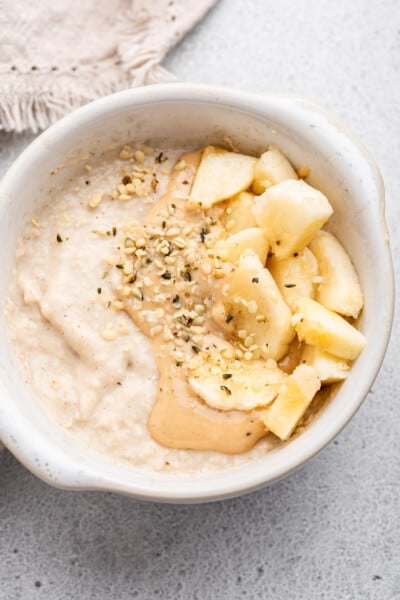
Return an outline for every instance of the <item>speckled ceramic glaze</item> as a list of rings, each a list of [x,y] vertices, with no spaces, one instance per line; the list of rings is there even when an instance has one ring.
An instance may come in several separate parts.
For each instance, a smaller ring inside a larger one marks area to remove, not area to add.
[[[255,94],[204,86],[181,84],[167,84],[119,93],[89,104],[60,121],[35,140],[13,165],[2,181],[0,188],[0,251],[4,267],[0,274],[0,302],[5,298],[15,251],[16,238],[25,219],[54,183],[60,182],[71,174],[75,158],[90,150],[99,151],[113,144],[121,145],[133,140],[163,145],[198,147],[209,143],[226,144],[227,138],[243,152],[259,154],[270,143],[278,145],[296,166],[307,165],[311,167],[310,182],[326,194],[334,207],[330,228],[341,240],[354,261],[365,296],[365,306],[359,327],[367,338],[367,347],[355,363],[347,380],[310,426],[298,437],[257,461],[225,472],[188,479],[182,476],[139,472],[107,461],[71,442],[71,437],[48,418],[22,381],[2,321],[0,325],[0,439],[32,472],[52,485],[69,489],[100,489],[120,492],[144,499],[174,502],[208,501],[248,492],[286,475],[304,463],[332,440],[359,408],[379,370],[390,335],[393,307],[393,276],[388,236],[384,216],[384,190],[378,170],[366,151],[326,112],[302,98],[268,94]],[[66,167],[56,171],[63,162]]]

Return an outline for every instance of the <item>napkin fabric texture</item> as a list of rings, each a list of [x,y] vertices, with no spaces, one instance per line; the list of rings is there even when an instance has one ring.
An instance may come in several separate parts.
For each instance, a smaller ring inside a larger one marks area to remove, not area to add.
[[[24,0],[0,0],[0,129],[19,132],[29,129],[35,132],[46,127],[71,110],[98,97],[133,86],[170,80],[175,78],[159,65],[163,57],[204,15],[217,0]]]

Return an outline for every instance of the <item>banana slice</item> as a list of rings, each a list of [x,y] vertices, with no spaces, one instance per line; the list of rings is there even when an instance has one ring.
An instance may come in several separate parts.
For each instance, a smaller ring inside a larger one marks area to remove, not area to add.
[[[318,346],[305,345],[301,357],[301,363],[314,367],[322,383],[326,384],[345,380],[350,370],[350,365],[348,361],[336,357],[323,351]]]
[[[313,254],[308,248],[304,248],[304,250],[285,259],[279,260],[276,256],[272,256],[269,260],[267,266],[270,272],[278,286],[283,297],[288,306],[294,311],[298,300],[303,297],[314,298],[316,285],[313,280],[318,274],[318,267],[317,262]]]
[[[327,352],[343,359],[352,360],[356,359],[366,344],[366,340],[362,334],[342,317],[326,308],[319,303],[309,298],[301,298],[297,304],[297,312],[293,316],[292,321],[295,327],[299,340],[311,345],[315,345]]]
[[[283,181],[290,179],[298,179],[298,175],[286,157],[275,147],[271,147],[268,151],[262,154],[255,165],[254,180],[252,188],[256,194],[262,194],[266,189]]]
[[[193,371],[189,379],[189,383],[194,392],[200,396],[209,407],[224,411],[238,410],[247,411],[266,406],[276,397],[282,384],[288,376],[278,368],[275,361],[253,360],[255,361],[219,360],[216,362],[205,362]]]
[[[297,252],[302,251],[332,214],[333,210],[326,196],[302,180],[288,180],[271,187],[257,199],[253,210],[257,223],[265,232],[267,238],[270,242],[274,255],[280,259],[286,258]]]
[[[316,300],[329,309],[344,315],[356,318],[363,306],[363,296],[359,282],[358,277],[350,258],[338,240],[331,234],[325,231],[320,231],[310,243],[310,248],[314,254],[318,262],[319,270],[322,280],[317,289]]]
[[[254,176],[254,169],[257,158],[209,146],[203,152],[200,164],[198,168],[189,198],[189,205],[205,209],[210,208],[213,204],[231,197],[248,188],[252,183]]]
[[[248,254],[241,257],[238,265],[228,276],[222,290],[222,295],[212,311],[213,319],[227,332],[240,338],[245,346],[254,347],[262,357],[278,360],[287,353],[288,347],[294,336],[294,330],[291,324],[291,312],[282,297],[276,284],[268,270],[264,268],[258,257],[254,254]]]
[[[276,435],[282,440],[287,440],[292,433],[319,389],[321,384],[316,371],[313,367],[306,365],[299,365],[286,380],[283,384],[276,399],[270,407],[263,411],[262,419],[267,429]]]
[[[221,218],[221,222],[225,229],[231,234],[233,234],[245,229],[257,226],[253,213],[254,199],[254,195],[247,192],[241,192],[228,201],[222,217]]]
[[[225,239],[218,242],[211,251],[214,256],[218,256],[223,260],[235,263],[245,251],[250,250],[254,252],[259,258],[262,264],[265,264],[269,248],[269,244],[262,230],[258,227],[252,227],[241,231],[232,235]]]

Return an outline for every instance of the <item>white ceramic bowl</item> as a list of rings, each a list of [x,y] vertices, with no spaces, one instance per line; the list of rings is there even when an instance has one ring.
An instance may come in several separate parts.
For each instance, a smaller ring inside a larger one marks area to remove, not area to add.
[[[227,135],[243,152],[259,154],[270,143],[280,146],[296,166],[308,164],[311,168],[311,183],[327,194],[335,210],[329,226],[340,239],[352,257],[360,278],[365,297],[365,306],[359,326],[367,339],[367,346],[353,367],[347,380],[310,426],[298,437],[261,459],[240,467],[215,474],[184,478],[168,474],[145,473],[112,464],[72,443],[71,437],[48,418],[22,381],[2,321],[0,325],[0,439],[25,466],[49,484],[72,490],[106,490],[120,492],[144,499],[174,502],[208,501],[236,495],[256,489],[288,474],[313,456],[332,440],[353,416],[366,396],[379,370],[390,335],[393,306],[393,275],[388,236],[384,216],[384,192],[381,177],[372,159],[357,141],[331,116],[310,102],[298,97],[250,93],[204,86],[175,83],[125,91],[91,103],[64,118],[41,135],[24,151],[2,180],[0,187],[0,255],[2,259],[0,278],[0,302],[5,298],[18,232],[37,199],[46,197],[46,191],[57,179],[69,176],[67,167],[54,176],[49,175],[71,152],[77,155],[89,148],[103,149],[114,143],[124,144],[132,140],[171,145],[198,147],[209,143],[222,144]]]

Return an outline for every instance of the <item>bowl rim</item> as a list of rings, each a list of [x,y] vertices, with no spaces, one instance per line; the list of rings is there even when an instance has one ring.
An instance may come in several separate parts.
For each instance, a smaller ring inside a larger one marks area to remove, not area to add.
[[[349,142],[353,152],[352,158],[370,175],[375,187],[371,192],[380,216],[376,231],[380,231],[381,243],[381,258],[388,276],[385,281],[385,294],[387,302],[380,315],[380,338],[375,340],[373,364],[358,387],[357,393],[349,401],[347,407],[331,426],[311,440],[306,436],[307,430],[289,445],[303,439],[298,455],[274,465],[267,475],[262,471],[261,459],[223,472],[231,474],[231,478],[216,477],[212,486],[206,482],[214,479],[209,476],[183,477],[181,486],[177,478],[169,479],[166,475],[165,482],[161,487],[159,480],[154,485],[152,474],[148,472],[140,484],[105,475],[92,468],[81,468],[59,448],[50,447],[33,431],[27,432],[23,422],[13,422],[0,395],[0,438],[10,450],[30,471],[51,485],[67,490],[93,490],[114,491],[142,499],[169,502],[205,502],[240,495],[262,487],[291,473],[318,453],[337,436],[355,414],[365,399],[381,367],[390,338],[394,308],[394,276],[388,231],[385,219],[385,203],[383,182],[378,167],[365,147],[328,111],[309,99],[293,94],[251,92],[201,84],[178,83],[174,82],[124,90],[89,103],[64,117],[34,139],[10,167],[0,183],[0,197],[13,188],[13,181],[38,152],[45,152],[47,142],[62,144],[63,132],[87,126],[97,116],[106,116],[127,108],[146,104],[180,102],[217,105],[266,115],[268,109],[288,111],[301,120],[312,114],[329,133],[339,132]],[[49,449],[53,451],[50,470],[41,468],[31,456],[40,454],[43,459],[49,459]],[[137,475],[138,471],[130,469],[130,473]],[[8,409],[12,410],[10,397]],[[260,469],[253,468],[260,463]]]

